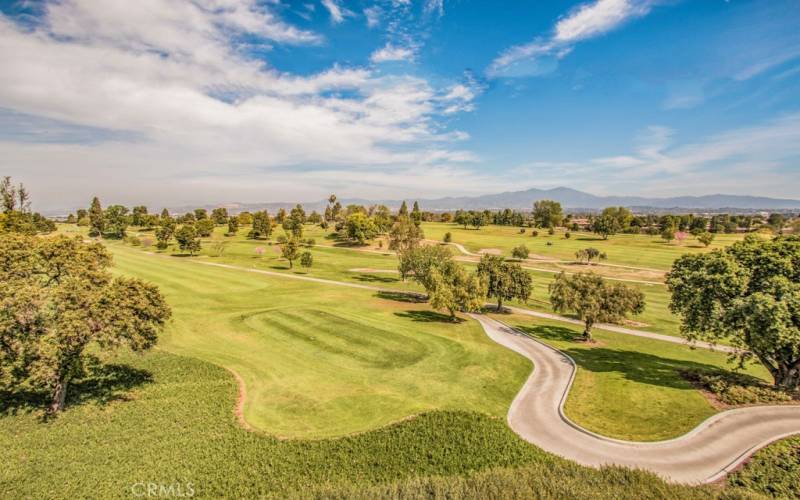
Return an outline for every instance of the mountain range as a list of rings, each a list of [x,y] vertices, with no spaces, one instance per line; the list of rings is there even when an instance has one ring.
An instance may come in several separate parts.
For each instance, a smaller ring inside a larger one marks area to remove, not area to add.
[[[534,202],[543,199],[557,200],[566,209],[575,211],[580,210],[595,211],[610,206],[623,206],[640,211],[702,211],[706,212],[721,211],[788,210],[800,210],[800,200],[783,199],[753,196],[717,194],[698,196],[687,196],[658,198],[631,196],[599,196],[565,187],[559,187],[551,189],[531,189],[476,196],[450,197],[418,200],[422,210],[435,211],[465,209],[469,210],[509,208],[519,210],[531,209]],[[275,211],[281,208],[289,209],[297,202],[274,202],[272,203],[233,203],[217,205],[226,207],[233,212],[263,210]],[[400,206],[402,200],[373,200],[353,198],[344,198],[339,200],[343,205],[354,204],[370,205],[375,204],[383,204],[395,209]],[[301,203],[307,211],[315,210],[322,211],[327,204],[326,200]],[[179,213],[195,207],[175,207],[172,211]]]

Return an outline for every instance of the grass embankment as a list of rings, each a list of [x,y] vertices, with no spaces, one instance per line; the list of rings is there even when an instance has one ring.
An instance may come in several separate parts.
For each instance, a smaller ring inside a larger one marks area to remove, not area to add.
[[[554,457],[518,439],[502,420],[465,412],[437,412],[361,435],[331,440],[307,441],[281,441],[260,433],[246,431],[237,425],[233,412],[237,391],[235,379],[222,368],[194,359],[159,351],[141,356],[121,355],[115,365],[73,393],[67,411],[52,421],[43,421],[30,409],[3,400],[0,424],[0,495],[4,498],[127,498],[142,491],[142,482],[193,491],[200,498],[309,497],[315,496],[375,498],[385,496],[475,498],[522,496],[602,498],[713,498],[719,496],[719,488],[693,488],[669,485],[650,474],[616,469],[594,470]]]

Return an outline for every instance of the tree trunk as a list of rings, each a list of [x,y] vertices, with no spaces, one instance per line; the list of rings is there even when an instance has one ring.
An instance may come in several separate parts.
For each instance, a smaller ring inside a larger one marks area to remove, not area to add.
[[[502,297],[498,297],[497,307],[497,311],[499,312],[502,311]]]
[[[588,341],[592,340],[591,331],[594,322],[586,320],[588,321],[585,321],[585,328],[583,334],[583,340]]]
[[[67,394],[68,381],[65,377],[64,379],[58,381],[53,392],[52,400],[51,404],[48,411],[52,414],[62,411],[65,405],[66,394]]]
[[[773,372],[775,386],[784,389],[791,391],[800,388],[800,360],[791,366],[780,366],[777,371]]]

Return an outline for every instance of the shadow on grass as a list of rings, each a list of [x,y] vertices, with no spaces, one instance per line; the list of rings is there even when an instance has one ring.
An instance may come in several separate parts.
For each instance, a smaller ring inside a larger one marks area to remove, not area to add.
[[[576,240],[581,241],[607,241],[607,240],[601,237],[582,236],[580,237],[573,238]]]
[[[429,322],[450,323],[450,324],[463,322],[465,320],[457,317],[453,319],[448,315],[433,311],[422,310],[424,311],[413,310],[409,311],[399,312],[393,313],[398,317],[410,319],[416,322]]]
[[[364,282],[394,283],[400,281],[399,278],[392,277],[388,276],[380,276],[369,274],[361,274],[353,277],[355,279]]]
[[[723,371],[718,367],[707,364],[669,358],[640,352],[599,346],[595,347],[574,341],[579,334],[576,330],[563,327],[541,325],[530,327],[515,326],[520,330],[540,339],[575,343],[575,348],[559,349],[572,358],[581,369],[597,373],[606,372],[616,372],[622,375],[625,379],[646,384],[679,389],[693,389],[692,384],[680,374],[686,371]],[[578,348],[577,345],[586,345],[588,348]]]
[[[428,299],[422,294],[402,292],[380,291],[375,294],[375,297],[383,299],[407,303],[423,303]]]
[[[87,370],[86,375],[71,382],[68,387],[66,408],[86,404],[108,405],[113,402],[130,400],[130,396],[126,393],[130,390],[153,381],[152,374],[148,371],[121,364],[101,364],[91,363]],[[0,415],[11,415],[45,410],[50,402],[50,396],[48,392],[19,390],[21,391],[0,391]],[[49,416],[43,413],[43,420],[47,420]]]

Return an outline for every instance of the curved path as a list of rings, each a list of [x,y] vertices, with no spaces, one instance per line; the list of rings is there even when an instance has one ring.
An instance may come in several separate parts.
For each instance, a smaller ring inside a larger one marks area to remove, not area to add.
[[[743,408],[722,412],[709,418],[687,434],[673,440],[654,442],[633,442],[617,440],[601,436],[586,430],[569,420],[564,413],[563,407],[577,368],[568,356],[501,323],[485,316],[470,315],[480,322],[489,337],[496,342],[530,359],[536,367],[512,403],[508,415],[508,422],[511,428],[524,439],[547,451],[589,466],[616,465],[649,470],[672,482],[694,484],[714,482],[738,466],[757,450],[778,439],[800,433],[800,406],[768,406]]]

